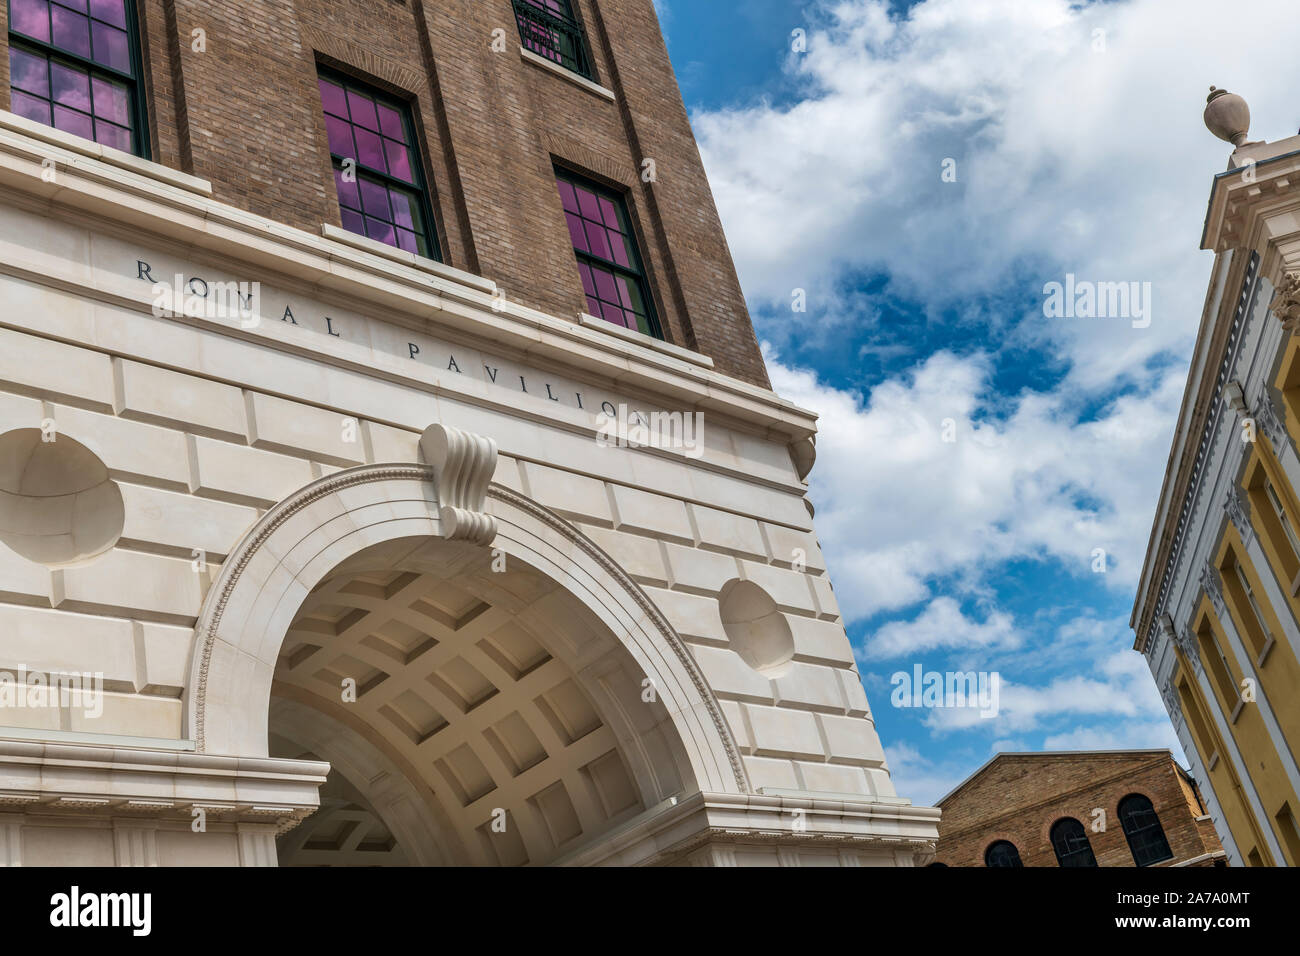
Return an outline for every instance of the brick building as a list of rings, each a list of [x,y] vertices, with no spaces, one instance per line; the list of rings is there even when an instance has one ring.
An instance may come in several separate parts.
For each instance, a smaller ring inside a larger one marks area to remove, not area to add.
[[[1179,766],[1167,749],[1130,751],[999,753],[938,803],[942,813],[936,863],[947,866],[1162,866],[1225,865],[1225,856],[1193,779]]]
[[[813,528],[805,479],[814,462],[815,416],[772,393],[650,0],[8,0],[0,15],[0,417],[0,863],[917,865],[932,857],[938,813],[896,795]]]

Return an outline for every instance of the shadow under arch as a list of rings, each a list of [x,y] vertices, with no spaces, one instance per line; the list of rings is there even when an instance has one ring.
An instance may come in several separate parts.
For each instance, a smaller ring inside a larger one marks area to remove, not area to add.
[[[268,511],[233,551],[207,595],[196,626],[196,642],[185,703],[186,727],[199,752],[257,757],[268,754],[268,715],[276,663],[289,626],[315,585],[346,560],[378,544],[406,538],[443,538],[434,470],[425,464],[369,465],[336,473],[306,486]],[[689,762],[693,785],[706,792],[745,793],[750,789],[736,743],[719,705],[690,652],[659,609],[615,561],[570,523],[535,501],[495,483],[489,487],[487,509],[500,526],[492,548],[531,567],[558,584],[604,624],[652,684]]]

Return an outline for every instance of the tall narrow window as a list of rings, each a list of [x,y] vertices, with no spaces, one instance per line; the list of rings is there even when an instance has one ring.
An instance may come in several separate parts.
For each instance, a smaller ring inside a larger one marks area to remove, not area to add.
[[[1136,865],[1143,867],[1174,858],[1173,854],[1152,803],[1145,795],[1132,794],[1120,801],[1118,808],[1121,823]]]
[[[106,146],[147,157],[148,147],[143,119],[145,111],[134,0],[9,0],[11,110],[16,114]]]
[[[659,338],[663,335],[655,315],[640,255],[623,198],[617,194],[562,170],[557,170],[557,184],[591,314],[617,325]]]
[[[322,71],[318,80],[343,227],[349,231],[424,257],[438,259],[439,255],[431,210],[408,106],[342,76]]]
[[[1266,496],[1276,515],[1290,544],[1294,556],[1300,561],[1300,538],[1297,538],[1297,533],[1277,492],[1272,483],[1266,479],[1264,485]]]
[[[1097,867],[1097,863],[1084,827],[1076,818],[1063,818],[1054,824],[1049,835],[1060,867],[1082,868]]]
[[[523,47],[588,79],[593,77],[589,55],[583,30],[574,13],[571,0],[512,0]]]
[[[995,842],[988,847],[985,854],[985,862],[987,867],[994,868],[1022,868],[1023,864],[1017,849],[1010,841],[1001,840]]]
[[[1254,625],[1246,628],[1254,652],[1257,657],[1263,653],[1269,640],[1269,630],[1267,622],[1250,582],[1249,577],[1240,561],[1232,558],[1232,567],[1234,578],[1241,589],[1254,620]]]
[[[1239,691],[1232,675],[1232,669],[1214,631],[1207,621],[1197,633],[1203,662],[1212,676],[1225,710],[1225,715],[1230,719],[1234,718],[1241,700]]]

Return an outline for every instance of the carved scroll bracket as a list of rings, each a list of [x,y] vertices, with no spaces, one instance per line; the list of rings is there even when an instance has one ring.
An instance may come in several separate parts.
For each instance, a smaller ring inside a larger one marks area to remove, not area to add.
[[[422,434],[420,444],[425,460],[435,469],[440,507],[439,516],[446,538],[450,540],[464,540],[487,547],[495,539],[498,528],[496,519],[486,513],[486,495],[497,465],[498,449],[494,440],[442,424],[433,424]]]

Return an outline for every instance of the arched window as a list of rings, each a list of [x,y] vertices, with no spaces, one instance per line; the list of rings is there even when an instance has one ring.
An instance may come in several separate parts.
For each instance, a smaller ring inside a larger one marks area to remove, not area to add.
[[[1051,829],[1050,838],[1060,867],[1097,867],[1097,863],[1084,827],[1076,818],[1063,818],[1055,823]]]
[[[1142,868],[1174,857],[1151,801],[1141,794],[1132,794],[1121,800],[1118,807],[1120,820],[1136,865]]]
[[[1017,849],[1010,841],[1001,840],[995,842],[988,847],[985,854],[985,864],[989,867],[1022,868],[1023,864]]]

